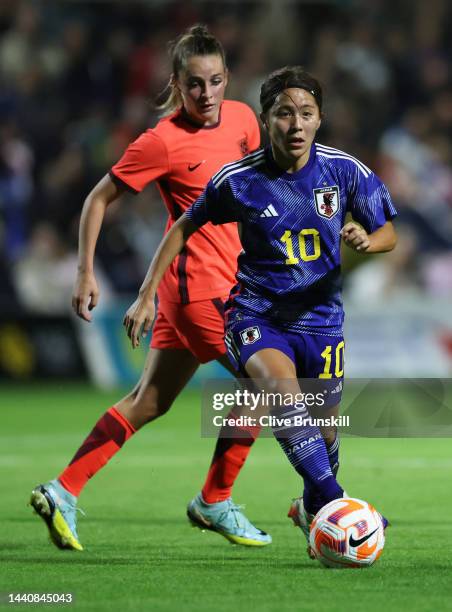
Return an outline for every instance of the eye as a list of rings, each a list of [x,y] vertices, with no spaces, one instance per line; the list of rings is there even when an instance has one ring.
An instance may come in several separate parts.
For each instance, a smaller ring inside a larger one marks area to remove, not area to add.
[[[314,115],[313,114],[312,112],[305,111],[303,114],[304,117],[306,118],[310,118]]]
[[[189,89],[194,89],[192,88],[198,87],[200,86],[200,82],[196,80],[188,80],[186,84]]]
[[[219,85],[224,81],[220,78],[215,78],[217,79],[212,79],[211,82],[212,85],[217,86]]]
[[[282,118],[286,118],[290,116],[291,116],[292,113],[289,111],[285,109],[280,109],[282,110],[277,111],[277,116]]]

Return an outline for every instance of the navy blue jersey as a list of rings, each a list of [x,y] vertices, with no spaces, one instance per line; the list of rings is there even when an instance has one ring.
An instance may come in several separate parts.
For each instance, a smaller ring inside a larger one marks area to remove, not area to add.
[[[371,234],[397,214],[387,189],[378,177],[360,161],[341,151],[318,144],[313,144],[307,164],[299,172],[287,173],[275,164],[270,148],[260,150],[236,162],[225,165],[209,182],[204,192],[185,214],[199,227],[210,221],[215,225],[238,221],[243,249],[238,259],[237,285],[233,288],[228,305],[229,317],[240,316],[240,312],[256,313],[278,322],[282,328],[305,332],[340,335],[343,321],[341,290],[340,257],[341,230],[347,212]]]

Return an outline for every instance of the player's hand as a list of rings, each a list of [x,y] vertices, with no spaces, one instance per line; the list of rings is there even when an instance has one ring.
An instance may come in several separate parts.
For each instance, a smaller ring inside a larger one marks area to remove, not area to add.
[[[133,348],[137,348],[140,343],[140,337],[145,337],[150,330],[155,316],[155,308],[154,299],[145,298],[140,295],[129,308],[124,316],[123,323]]]
[[[365,252],[369,248],[370,244],[369,236],[365,230],[361,227],[355,223],[349,222],[341,229],[340,233],[345,244],[349,247],[356,251],[361,252]]]
[[[96,279],[93,273],[81,273],[79,272],[76,279],[73,291],[72,300],[72,307],[75,313],[81,318],[89,322],[92,318],[90,311],[94,309],[97,305],[99,297],[99,291]]]

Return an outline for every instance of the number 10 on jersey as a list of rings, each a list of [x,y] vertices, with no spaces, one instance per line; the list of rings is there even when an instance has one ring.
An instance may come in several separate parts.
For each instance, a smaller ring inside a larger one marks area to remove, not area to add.
[[[303,229],[298,234],[298,243],[299,257],[296,257],[294,251],[293,235],[291,230],[286,230],[280,239],[285,244],[287,251],[287,257],[285,261],[285,265],[294,265],[299,263],[300,259],[305,262],[315,260],[319,258],[321,253],[320,246],[320,238],[318,230],[313,228],[309,229]],[[312,243],[311,254],[308,254],[307,249],[307,243],[308,241]]]

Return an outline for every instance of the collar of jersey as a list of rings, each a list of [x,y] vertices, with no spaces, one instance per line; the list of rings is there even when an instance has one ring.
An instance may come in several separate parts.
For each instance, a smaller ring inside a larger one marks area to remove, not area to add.
[[[266,147],[265,152],[267,161],[269,166],[275,174],[284,179],[290,181],[295,181],[299,180],[305,176],[308,175],[315,161],[316,153],[316,148],[314,142],[311,146],[310,155],[307,164],[302,168],[296,172],[292,173],[288,173],[278,166],[274,159],[271,148],[270,146]]]
[[[189,116],[184,107],[180,108],[180,118],[187,123],[193,127],[198,129],[207,130],[216,128],[220,125],[221,121],[221,117],[222,105],[220,105],[218,120],[215,124],[206,126],[197,123]]]

